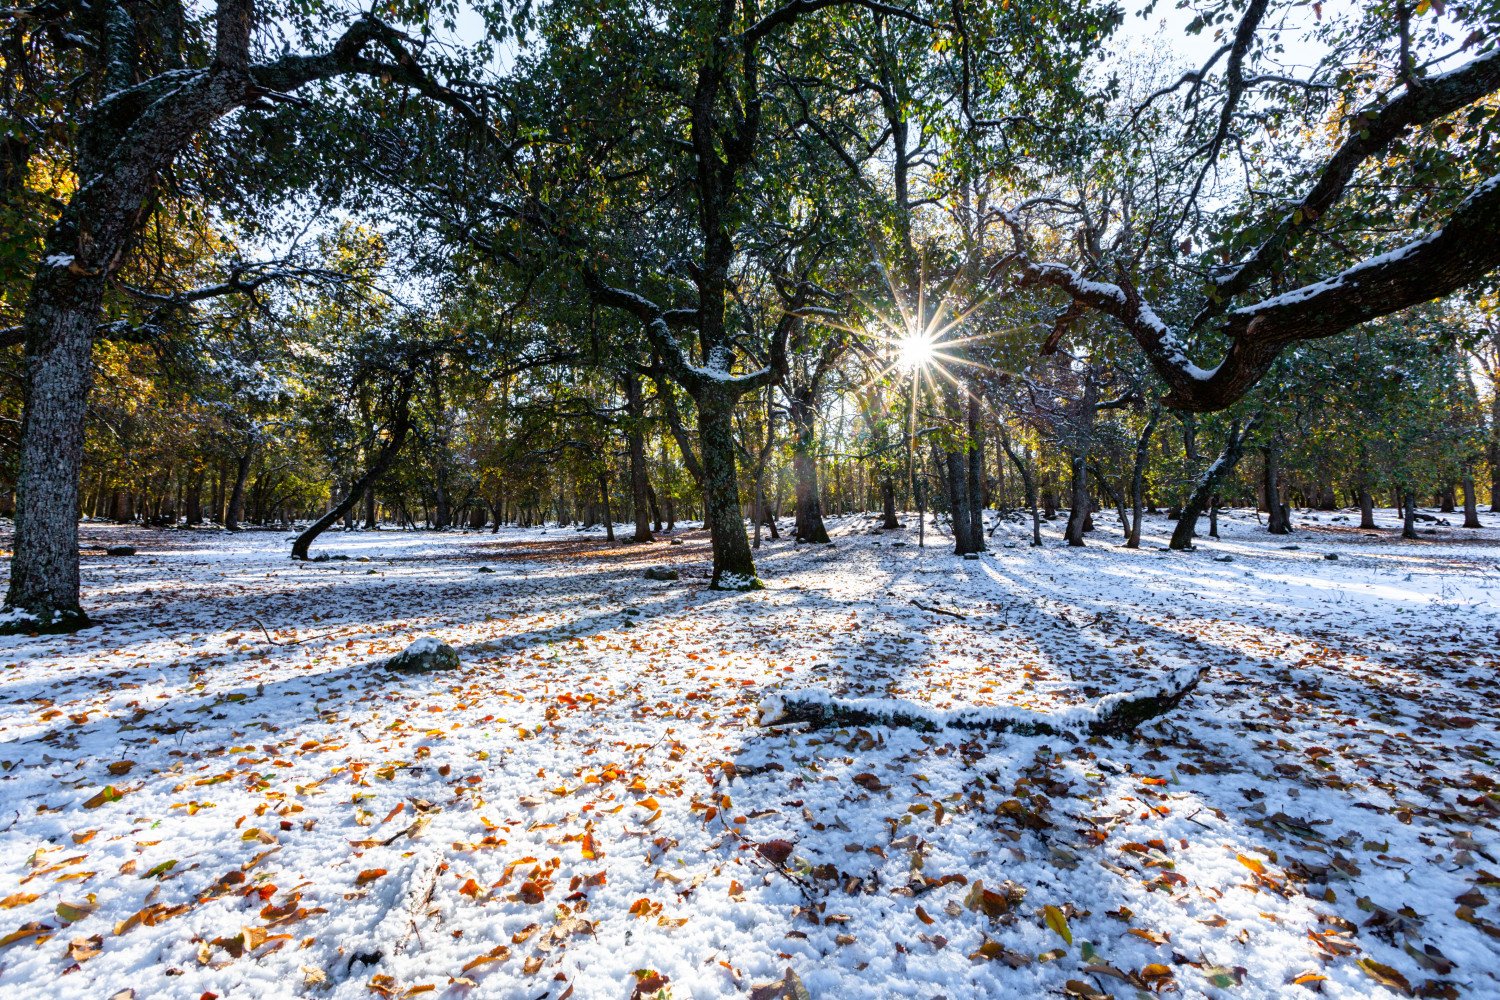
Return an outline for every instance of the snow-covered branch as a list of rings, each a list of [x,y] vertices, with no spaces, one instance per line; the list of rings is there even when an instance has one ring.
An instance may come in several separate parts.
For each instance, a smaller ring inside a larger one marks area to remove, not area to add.
[[[1359,166],[1412,128],[1450,114],[1500,89],[1500,50],[1492,51],[1453,71],[1422,81],[1421,87],[1410,87],[1381,107],[1369,107],[1352,116],[1349,136],[1328,160],[1309,191],[1284,214],[1271,233],[1243,261],[1214,279],[1214,294],[1194,320],[1191,328],[1196,330],[1229,307],[1232,299],[1248,290],[1311,231],[1311,224],[1324,215],[1341,197]]]
[[[1074,739],[1096,736],[1128,736],[1141,726],[1173,709],[1198,686],[1208,670],[1203,667],[1187,667],[1167,675],[1158,683],[1145,689],[1108,695],[1087,704],[1052,713],[1012,707],[981,707],[944,711],[900,699],[886,698],[843,698],[817,688],[769,695],[760,702],[761,725],[805,723],[813,727],[886,725],[934,732],[945,729],[993,730],[1025,736],[1059,736]]]

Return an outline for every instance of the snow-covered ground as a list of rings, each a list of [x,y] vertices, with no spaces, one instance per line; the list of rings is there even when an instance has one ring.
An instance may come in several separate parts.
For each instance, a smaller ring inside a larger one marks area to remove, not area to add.
[[[1190,554],[1162,550],[1169,523],[1153,519],[1141,551],[1121,550],[1109,515],[1084,549],[1025,546],[1025,525],[998,525],[982,559],[955,559],[938,531],[874,533],[869,518],[833,519],[834,547],[768,542],[758,555],[767,590],[732,594],[707,591],[708,542],[610,547],[574,530],[327,534],[320,551],[350,558],[294,565],[284,533],[208,534],[85,526],[85,544],[136,544],[137,557],[85,556],[86,605],[102,624],[76,636],[0,640],[0,995],[99,998],[452,996],[629,1000],[663,984],[673,999],[744,996],[792,968],[814,998],[1128,996],[1157,993],[1230,998],[1500,995],[1500,517],[1479,533],[1443,525],[1413,544],[1359,532],[1348,514],[1299,515],[1295,536],[1271,538],[1240,512]],[[762,696],[804,686],[952,709],[987,704],[1058,710],[1203,663],[1211,673],[1185,704],[1132,741],[1073,741],[884,728],[767,733],[755,723]],[[424,635],[458,647],[460,671],[395,677],[378,662]],[[681,570],[676,583],[641,579],[657,564]]]

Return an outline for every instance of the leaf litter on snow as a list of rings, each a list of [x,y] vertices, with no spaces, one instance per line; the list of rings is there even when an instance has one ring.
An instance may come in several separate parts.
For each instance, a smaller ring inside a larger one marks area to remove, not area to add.
[[[482,535],[352,535],[329,540],[345,559],[288,568],[280,535],[197,538],[135,531],[128,540],[159,560],[150,567],[89,564],[87,600],[108,624],[73,637],[2,639],[8,697],[1,712],[0,989],[45,983],[52,996],[106,996],[128,982],[142,996],[425,995],[631,997],[982,995],[1283,997],[1488,996],[1500,991],[1495,572],[1499,547],[1406,550],[1330,541],[1337,563],[1286,552],[1227,514],[1221,544],[1237,561],[1114,550],[1009,549],[966,563],[939,546],[894,548],[849,517],[828,556],[771,542],[761,552],[765,592],[710,594],[690,575],[707,557],[701,531],[664,556],[555,530]],[[810,688],[951,710],[996,705],[1055,712],[1204,663],[1211,674],[1190,700],[1131,740],[1089,741],[885,727],[762,730],[755,721],[765,693]],[[398,678],[378,664],[424,635],[457,647],[462,669]],[[688,571],[679,584],[642,584],[639,569],[668,560]]]

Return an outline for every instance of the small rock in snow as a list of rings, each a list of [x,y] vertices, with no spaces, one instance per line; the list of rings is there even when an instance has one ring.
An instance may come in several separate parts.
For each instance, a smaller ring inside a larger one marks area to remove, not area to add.
[[[457,669],[460,665],[458,653],[453,647],[431,637],[424,637],[414,642],[402,652],[388,659],[385,664],[386,668],[397,672],[408,673],[424,673],[440,670]]]
[[[675,570],[657,567],[647,568],[644,574],[644,578],[649,580],[666,581],[674,581],[678,579],[678,572]]]
[[[106,549],[106,555],[111,556],[132,556],[137,554],[137,550],[134,546],[126,545],[119,545],[115,546],[111,546]]]

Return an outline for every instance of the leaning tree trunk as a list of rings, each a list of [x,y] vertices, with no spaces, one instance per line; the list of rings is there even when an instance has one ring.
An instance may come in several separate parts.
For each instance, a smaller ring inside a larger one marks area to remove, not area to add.
[[[1162,411],[1159,406],[1153,406],[1142,432],[1137,441],[1135,458],[1132,470],[1131,487],[1132,508],[1130,529],[1125,547],[1139,549],[1142,527],[1144,475],[1148,460],[1150,441]]]
[[[1090,470],[1102,495],[1106,496],[1114,506],[1122,532],[1122,539],[1128,540],[1129,532],[1129,514],[1126,504],[1126,491],[1123,481],[1118,487],[1112,484],[1105,474],[1103,469],[1096,465]]]
[[[1002,431],[1001,446],[1021,477],[1026,501],[1030,511],[1032,526],[1032,547],[1040,547],[1042,543],[1037,491],[1035,479],[1028,465],[1013,448],[1008,434]]]
[[[649,481],[646,486],[652,521],[654,526],[654,531],[658,533],[663,531],[662,517],[655,490],[650,486]]]
[[[389,469],[404,443],[410,428],[409,403],[412,379],[408,377],[403,382],[387,437],[364,474],[354,481],[345,497],[329,511],[298,535],[294,542],[291,558],[306,561],[310,545],[321,533],[334,524],[359,502],[360,498],[373,488],[373,484]]]
[[[238,531],[244,515],[245,499],[245,490],[250,469],[252,465],[256,446],[253,441],[246,445],[244,452],[236,458],[235,479],[224,523],[225,530]]]
[[[697,398],[705,521],[710,533],[713,555],[712,589],[732,590],[756,589],[760,586],[746,532],[740,498],[732,416],[735,397],[728,391],[709,388],[700,392]]]
[[[1180,551],[1190,548],[1195,532],[1197,520],[1216,495],[1222,482],[1230,475],[1242,457],[1244,442],[1255,426],[1257,417],[1252,417],[1241,431],[1237,421],[1231,425],[1224,449],[1219,456],[1204,473],[1199,482],[1183,507],[1169,543],[1171,549]]]

